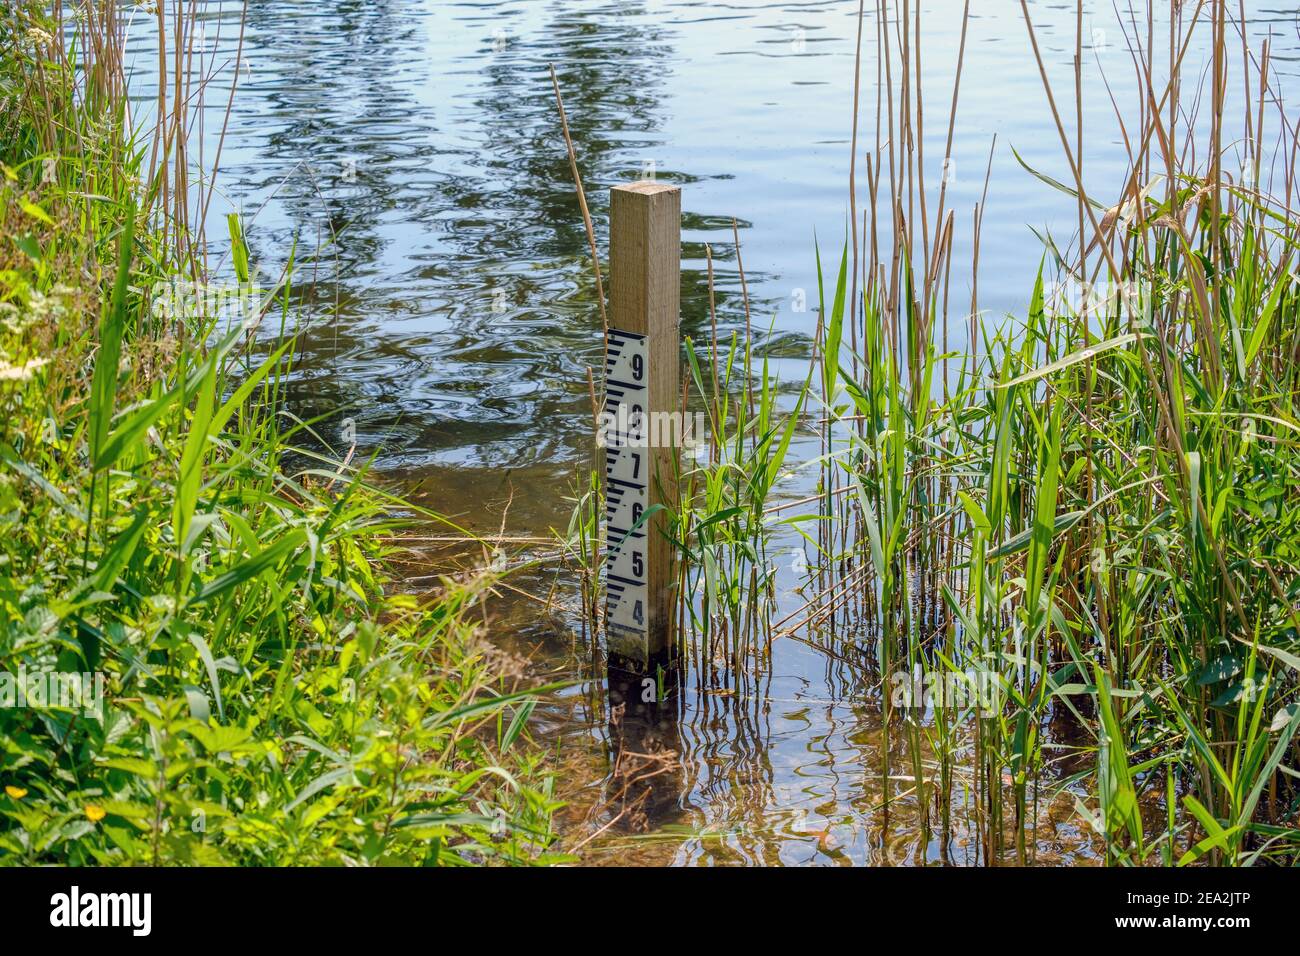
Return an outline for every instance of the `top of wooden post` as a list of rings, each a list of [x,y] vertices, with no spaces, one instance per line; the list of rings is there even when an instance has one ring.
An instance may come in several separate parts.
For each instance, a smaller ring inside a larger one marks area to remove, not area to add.
[[[628,192],[649,195],[670,191],[679,191],[679,187],[666,183],[662,183],[652,180],[640,180],[630,183],[622,184],[612,187],[614,191]]]

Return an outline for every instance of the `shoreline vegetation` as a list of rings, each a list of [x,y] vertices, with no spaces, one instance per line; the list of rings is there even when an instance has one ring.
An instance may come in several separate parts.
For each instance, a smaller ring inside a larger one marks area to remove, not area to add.
[[[521,735],[533,692],[504,693],[484,659],[481,629],[470,617],[494,581],[491,572],[446,580],[430,600],[405,595],[392,578],[395,530],[437,518],[366,483],[366,471],[309,453],[311,425],[284,412],[281,387],[293,361],[291,267],[273,288],[244,296],[229,323],[167,291],[204,285],[210,275],[203,224],[214,184],[194,183],[185,141],[202,105],[203,67],[187,61],[194,21],[166,19],[163,81],[147,124],[131,114],[123,56],[125,10],[113,3],[89,3],[52,14],[40,3],[9,5],[0,26],[0,235],[0,697],[0,861],[15,864],[427,865],[548,862],[552,784]],[[231,261],[240,288],[252,288],[240,223],[230,220]],[[268,350],[253,335],[279,323],[279,341]]]
[[[1077,205],[1077,231],[1069,242],[1041,234],[1043,263],[1023,317],[982,313],[978,293],[981,209],[953,210],[927,141],[921,86],[924,18],[915,0],[894,0],[859,22],[875,25],[874,142],[869,142],[859,32],[849,193],[850,228],[835,272],[824,276],[818,255],[820,316],[809,380],[783,386],[794,414],[777,416],[765,356],[734,336],[704,344],[686,343],[692,398],[710,414],[709,454],[687,464],[671,529],[680,562],[678,649],[704,692],[758,696],[775,639],[810,640],[836,662],[851,661],[900,756],[885,747],[879,783],[884,805],[905,800],[919,812],[917,841],[946,859],[952,839],[975,840],[983,865],[1036,863],[1040,825],[1049,831],[1065,805],[1105,865],[1300,863],[1300,455],[1300,288],[1295,269],[1300,230],[1295,177],[1300,131],[1280,97],[1267,39],[1252,44],[1236,5],[1217,0],[1178,4],[1158,26],[1153,3],[1118,24],[1137,84],[1135,102],[1117,102],[1109,86],[1084,88],[1084,6],[1077,4],[1072,90],[1052,86],[1028,3],[1020,6],[1045,95],[1044,122],[1062,146],[1062,172],[1024,171]],[[799,609],[773,622],[771,540],[791,526],[804,537],[809,569]],[[595,475],[573,521],[589,610],[597,608],[599,488]],[[1095,135],[1121,139],[1129,158],[1126,182],[1090,184],[1082,143]],[[926,77],[953,72],[945,141],[951,155],[971,5],[966,3],[955,64],[926,59]],[[786,506],[768,495],[790,467],[817,470],[816,494]],[[788,464],[788,422],[799,415],[822,441],[815,460]],[[1111,95],[1115,130],[1083,130],[1083,96]],[[971,230],[970,271],[952,259],[957,231]],[[1209,62],[1204,76],[1186,60],[1195,40]]]

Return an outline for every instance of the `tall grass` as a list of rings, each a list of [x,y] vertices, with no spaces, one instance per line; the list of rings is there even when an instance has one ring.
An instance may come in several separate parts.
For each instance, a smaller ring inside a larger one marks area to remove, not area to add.
[[[9,6],[2,22],[0,235],[0,662],[0,677],[12,695],[19,674],[88,673],[104,679],[102,706],[32,697],[0,707],[0,860],[23,863],[453,864],[544,860],[550,838],[551,786],[519,741],[531,695],[498,691],[468,613],[493,582],[490,573],[451,580],[430,600],[402,594],[387,574],[397,513],[415,510],[366,483],[365,471],[324,460],[294,446],[308,425],[285,413],[284,383],[293,366],[293,339],[255,353],[252,331],[265,323],[294,326],[291,266],[276,287],[245,298],[234,316],[203,307],[178,311],[165,293],[173,279],[208,281],[205,215],[212,188],[187,152],[202,88],[224,65],[206,60],[186,5],[156,5],[160,65],[155,114],[147,124],[130,116],[123,50],[125,9],[114,3],[22,4]],[[248,290],[247,251],[238,221],[230,220],[231,271]]]
[[[921,12],[905,0],[877,36],[885,92],[867,165],[869,211],[870,241],[850,259],[862,262],[862,292],[845,311],[837,303],[856,283],[841,270],[824,336],[824,401],[833,415],[847,397],[851,411],[828,429],[826,546],[837,568],[864,579],[846,600],[843,577],[823,592],[844,626],[865,622],[877,637],[872,661],[885,682],[900,672],[959,681],[973,672],[991,675],[1001,692],[997,708],[884,698],[886,718],[908,742],[912,773],[947,827],[953,761],[973,760],[979,786],[975,817],[986,862],[1032,861],[1040,800],[1069,792],[1112,863],[1294,863],[1300,856],[1300,789],[1295,788],[1300,581],[1296,396],[1300,291],[1293,265],[1298,222],[1292,205],[1298,130],[1273,91],[1268,44],[1251,50],[1226,3],[1187,4],[1174,13],[1166,48],[1158,51],[1151,4],[1145,34],[1126,24],[1141,97],[1122,130],[1131,172],[1103,202],[1086,192],[1078,150],[1044,69],[1048,119],[1059,132],[1068,178],[1030,170],[1077,202],[1080,233],[1067,251],[1050,244],[1023,319],[998,328],[971,301],[969,347],[949,370],[949,278],[954,221],[943,192],[925,184],[920,93]],[[1188,115],[1197,81],[1181,74],[1184,52],[1201,33],[1215,56],[1203,93],[1210,117]],[[1247,92],[1240,131],[1229,132],[1226,93],[1231,72]],[[1224,161],[1235,135],[1246,182]],[[1038,57],[1037,34],[1025,5],[1030,50]],[[1091,291],[1079,298],[1050,293],[1071,286]],[[952,103],[955,111],[962,73],[959,50]]]

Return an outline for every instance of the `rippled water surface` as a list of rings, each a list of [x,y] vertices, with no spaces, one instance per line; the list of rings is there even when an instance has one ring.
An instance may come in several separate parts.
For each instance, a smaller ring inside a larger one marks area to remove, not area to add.
[[[814,239],[837,251],[845,233],[857,2],[444,2],[440,0],[251,0],[230,124],[220,140],[226,90],[210,87],[203,140],[207,163],[221,141],[218,212],[242,210],[256,262],[274,277],[297,242],[299,290],[329,316],[306,329],[292,398],[297,415],[326,417],[321,433],[333,443],[354,426],[360,450],[429,505],[480,531],[505,527],[518,552],[568,521],[570,484],[591,453],[586,368],[600,365],[601,338],[583,233],[547,69],[557,70],[602,245],[609,185],[648,174],[683,187],[683,335],[708,328],[703,249],[714,250],[722,326],[743,324],[732,221],[736,220],[755,318],[785,380],[800,378],[816,318]],[[683,715],[667,742],[681,760],[650,777],[651,799],[621,819],[611,804],[609,721],[586,635],[574,630],[572,581],[545,567],[513,582],[550,604],[511,594],[496,610],[504,648],[529,662],[530,676],[579,677],[579,686],[538,711],[533,734],[559,756],[565,844],[593,862],[702,863],[976,863],[980,852],[961,812],[945,839],[919,840],[905,744],[881,733],[876,688],[829,641],[777,640],[771,670],[723,691],[687,686]],[[981,251],[979,306],[990,317],[1023,311],[1047,232],[1069,239],[1075,206],[1020,168],[1011,146],[1033,167],[1069,178],[1017,2],[974,3],[948,197],[958,216],[957,262],[970,262],[968,218],[991,172]],[[1123,184],[1126,158],[1111,103],[1133,104],[1134,69],[1111,4],[1088,1],[1085,16],[1085,180],[1111,202]],[[922,7],[927,176],[939,179],[962,4],[931,1]],[[1043,797],[1033,843],[1042,864],[1091,860],[1093,851],[1068,800]],[[1072,99],[1075,4],[1030,4],[1058,98]],[[1286,87],[1297,87],[1297,13],[1275,1],[1247,3],[1253,35],[1274,32],[1273,62]],[[240,3],[201,2],[207,39],[229,60],[237,48]],[[875,135],[875,12],[868,3],[862,98],[863,143]],[[969,296],[969,268],[954,273],[954,300]],[[1193,49],[1187,74],[1200,74],[1205,56]],[[147,73],[147,23],[136,41]]]

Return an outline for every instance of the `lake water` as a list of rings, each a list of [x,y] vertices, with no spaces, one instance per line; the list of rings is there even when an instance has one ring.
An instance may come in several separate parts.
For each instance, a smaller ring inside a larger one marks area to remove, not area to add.
[[[563,2],[559,0],[270,0],[250,3],[238,86],[221,156],[216,213],[242,211],[254,258],[268,275],[276,275],[298,237],[300,291],[330,317],[305,329],[291,401],[301,417],[328,416],[323,436],[339,445],[354,428],[361,455],[377,451],[379,468],[426,504],[477,530],[540,538],[567,523],[571,482],[592,453],[586,369],[600,366],[602,344],[586,245],[547,70],[556,68],[603,250],[609,186],[646,175],[683,187],[683,335],[708,328],[703,249],[714,250],[722,326],[744,327],[731,222],[737,220],[755,320],[786,381],[801,377],[816,319],[815,238],[835,256],[846,232],[856,2]],[[528,659],[528,679],[575,677],[581,684],[537,711],[533,734],[559,756],[565,842],[593,863],[976,863],[981,853],[960,811],[947,840],[920,840],[901,739],[886,740],[865,676],[815,641],[777,640],[770,673],[738,692],[720,695],[690,686],[675,743],[680,765],[658,777],[643,816],[613,820],[607,716],[585,636],[576,632],[571,580],[536,571],[514,580],[522,590],[553,596],[548,608],[521,597],[501,602],[495,632],[509,653]],[[1025,172],[1011,153],[1061,180],[1069,177],[1017,2],[974,2],[947,195],[959,218],[955,261],[970,262],[969,223],[996,137],[981,248],[980,305],[987,318],[1023,312],[1043,249],[1035,231],[1069,240],[1074,203]],[[1122,110],[1134,104],[1134,76],[1125,36],[1109,2],[1087,2],[1084,17],[1085,181],[1107,206],[1119,198],[1127,158],[1102,73]],[[961,15],[959,1],[922,5],[927,179],[940,180]],[[1074,3],[1029,4],[1059,102],[1073,101]],[[1068,798],[1042,806],[1034,842],[1040,863],[1088,861],[1095,855]],[[1296,90],[1300,51],[1296,12],[1276,1],[1246,3],[1252,36],[1274,33],[1273,61],[1284,89]],[[207,39],[225,60],[233,58],[241,3],[200,2]],[[875,137],[875,9],[869,3],[863,47],[862,145]],[[213,157],[227,94],[218,81],[208,90],[205,157]],[[142,17],[134,46],[145,90],[152,46]],[[1200,75],[1206,55],[1193,47],[1186,74]],[[450,559],[430,546],[430,573]]]

